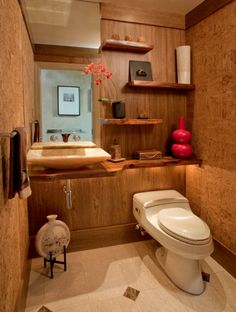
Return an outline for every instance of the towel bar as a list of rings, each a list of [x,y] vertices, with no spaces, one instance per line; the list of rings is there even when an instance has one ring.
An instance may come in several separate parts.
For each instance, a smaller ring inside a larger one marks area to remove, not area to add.
[[[0,138],[9,138],[7,137],[12,138],[18,133],[16,131],[12,131],[11,133],[0,133]]]

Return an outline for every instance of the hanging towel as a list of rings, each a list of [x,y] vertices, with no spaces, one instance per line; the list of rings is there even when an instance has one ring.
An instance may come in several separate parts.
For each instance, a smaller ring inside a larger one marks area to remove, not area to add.
[[[28,172],[26,153],[26,128],[20,127],[13,130],[17,132],[11,136],[10,141],[10,164],[9,187],[9,199],[14,198],[15,194],[18,192],[21,199],[27,198],[31,195],[31,191]]]

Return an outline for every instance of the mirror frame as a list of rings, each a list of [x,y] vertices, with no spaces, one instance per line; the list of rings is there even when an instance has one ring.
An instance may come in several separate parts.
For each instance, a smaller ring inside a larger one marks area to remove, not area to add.
[[[40,98],[41,90],[40,77],[40,73],[42,69],[68,70],[83,70],[87,64],[77,64],[49,62],[40,62],[36,61],[35,64],[35,102],[34,100],[35,106],[34,108],[35,112],[35,117],[39,122],[41,126],[43,121],[42,119],[41,108],[41,96]],[[94,76],[92,76],[92,81],[91,85],[92,91],[92,131],[93,141],[97,146],[101,146],[101,128],[99,120],[100,116],[99,93],[98,88],[93,87],[96,85]],[[40,141],[42,141],[42,128],[40,125],[40,131],[39,135],[40,137]]]

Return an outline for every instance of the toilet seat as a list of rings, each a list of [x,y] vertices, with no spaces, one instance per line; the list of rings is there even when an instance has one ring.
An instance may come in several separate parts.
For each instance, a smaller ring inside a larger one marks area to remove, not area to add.
[[[205,222],[195,215],[191,211],[181,208],[168,208],[160,211],[158,215],[158,222],[161,229],[168,234],[173,237],[179,240],[190,244],[197,245],[207,244],[211,240],[210,232],[209,228]]]

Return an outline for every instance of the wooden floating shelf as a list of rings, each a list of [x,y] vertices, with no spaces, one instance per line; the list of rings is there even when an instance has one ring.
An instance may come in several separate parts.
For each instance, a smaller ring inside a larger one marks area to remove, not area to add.
[[[101,45],[99,49],[100,50],[110,50],[128,52],[142,53],[144,54],[148,52],[153,49],[153,45],[152,45],[145,43],[130,41],[118,40],[110,39],[106,39]]]
[[[172,166],[193,165],[201,165],[202,162],[203,161],[195,158],[189,159],[178,159],[171,157],[163,157],[162,159],[154,160],[138,160],[132,159],[123,161],[116,163],[108,161],[103,162],[102,164],[107,171],[110,172],[117,172],[128,169],[144,168],[159,167]]]
[[[81,167],[77,169],[66,170],[54,169],[40,167],[30,168],[29,173],[30,179],[33,181],[50,181],[66,179],[74,179],[87,178],[91,178],[95,177],[96,178],[101,177],[114,176],[116,172],[108,171],[106,170],[102,164],[96,164],[98,165],[91,166],[87,166]]]
[[[130,159],[115,163],[110,161],[105,161],[92,167],[82,167],[78,169],[69,170],[49,169],[41,167],[35,168],[34,169],[30,168],[29,174],[31,180],[36,181],[51,181],[67,179],[94,178],[114,176],[117,173],[123,170],[132,169],[144,168],[161,167],[171,166],[194,165],[201,165],[202,162],[203,161],[195,158],[187,159],[178,159],[170,157],[163,157],[162,159],[154,160],[142,160]]]
[[[134,80],[127,83],[128,88],[129,87],[145,88],[162,89],[166,89],[175,90],[173,89],[182,90],[193,90],[195,89],[195,85],[191,84],[169,83],[163,83],[156,81],[148,81],[138,80]]]
[[[125,119],[127,118],[121,119],[105,119],[101,118],[100,120],[101,124],[106,125],[115,125],[119,126],[126,125],[154,125],[162,123],[162,119]]]

